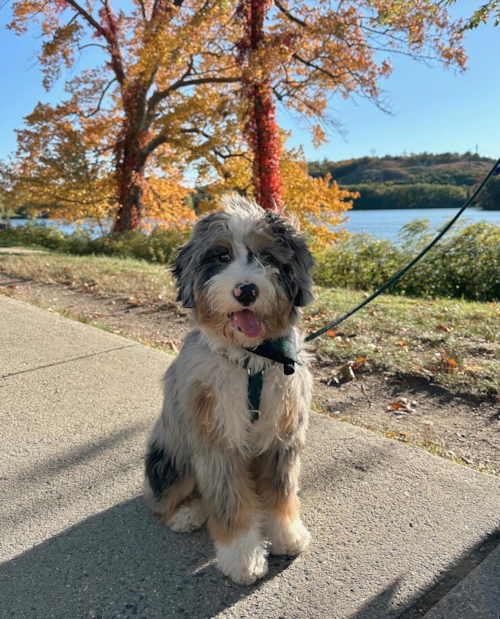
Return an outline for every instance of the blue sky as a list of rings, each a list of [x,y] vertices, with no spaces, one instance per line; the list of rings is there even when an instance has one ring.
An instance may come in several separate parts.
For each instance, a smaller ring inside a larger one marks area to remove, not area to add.
[[[469,57],[468,72],[458,75],[440,68],[430,68],[403,57],[393,59],[394,74],[381,84],[390,97],[393,114],[388,116],[368,102],[362,100],[357,102],[334,99],[331,104],[331,112],[344,126],[347,134],[343,137],[333,133],[329,136],[329,142],[317,150],[313,148],[307,131],[285,113],[279,111],[278,118],[281,126],[291,130],[293,135],[288,145],[303,145],[308,159],[326,158],[337,160],[374,154],[382,156],[425,151],[434,152],[475,150],[477,144],[481,155],[500,157],[500,81],[498,77],[498,59],[500,55],[500,28],[487,25],[467,34],[466,47]],[[58,102],[64,95],[62,84],[58,84],[51,93],[46,93],[41,84],[41,75],[36,62],[36,54],[40,41],[30,33],[20,38],[4,28],[10,17],[8,5],[0,11],[0,81],[2,88],[0,99],[0,159],[14,150],[16,145],[14,129],[22,126],[24,116],[30,113],[38,101]],[[469,16],[479,5],[479,1],[459,0],[452,12],[458,16]]]

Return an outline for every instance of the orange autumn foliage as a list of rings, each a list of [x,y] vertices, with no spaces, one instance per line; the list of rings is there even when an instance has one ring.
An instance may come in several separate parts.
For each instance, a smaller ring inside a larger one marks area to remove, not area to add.
[[[399,0],[347,0],[339,5],[328,0],[266,1],[267,10],[250,58],[241,63],[241,44],[249,25],[241,17],[243,0],[133,0],[125,5],[106,0],[15,0],[12,4],[13,19],[10,27],[20,35],[29,32],[38,35],[41,45],[38,57],[47,89],[62,76],[66,79],[67,100],[54,106],[39,103],[19,134],[17,155],[5,176],[11,196],[36,208],[73,219],[110,216],[115,219],[115,231],[138,227],[148,218],[161,219],[167,225],[188,226],[194,217],[185,200],[189,192],[184,180],[187,170],[198,170],[200,181],[209,179],[214,193],[234,187],[255,196],[255,185],[251,170],[255,160],[243,138],[250,119],[246,84],[257,84],[264,76],[268,95],[278,104],[306,120],[316,146],[325,140],[327,127],[337,127],[337,121],[328,114],[327,103],[332,96],[363,96],[383,107],[379,80],[390,74],[390,55],[400,53],[462,69],[465,62],[460,24],[452,23],[441,4],[426,0],[402,4]],[[326,179],[311,179],[301,153],[284,153],[279,164],[284,204],[301,219],[304,228],[324,243],[336,238],[333,229],[354,197]]]
[[[280,163],[280,169],[283,186],[283,202],[286,213],[295,217],[300,223],[302,229],[310,239],[312,244],[318,247],[328,245],[337,239],[340,233],[334,230],[344,219],[343,214],[350,209],[357,194],[340,188],[328,175],[324,178],[314,178],[309,175],[306,161],[302,150],[298,149],[287,150],[283,147],[283,153]],[[237,191],[251,198],[256,199],[255,186],[252,181],[253,175],[253,165],[250,157],[232,159],[228,164],[225,176],[205,189],[209,197],[201,200],[198,207],[201,214],[216,207],[218,197],[229,191]]]

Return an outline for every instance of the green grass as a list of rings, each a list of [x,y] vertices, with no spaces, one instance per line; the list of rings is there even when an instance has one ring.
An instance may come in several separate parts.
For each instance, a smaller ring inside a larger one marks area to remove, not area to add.
[[[24,255],[0,255],[0,265],[4,273],[18,278],[49,284],[60,284],[87,291],[103,296],[116,295],[131,297],[142,303],[146,303],[160,296],[164,301],[173,300],[175,296],[173,282],[166,267],[143,260],[102,256],[78,256],[50,253],[43,255],[38,254]]]
[[[454,299],[440,299],[428,300],[394,295],[383,295],[372,304],[338,327],[335,333],[329,332],[312,344],[322,362],[338,365],[353,361],[356,372],[384,372],[391,376],[419,376],[431,380],[455,392],[471,393],[483,397],[500,391],[500,304],[473,302]],[[35,255],[0,255],[0,270],[6,275],[43,283],[64,285],[83,290],[102,297],[117,296],[135,300],[142,305],[157,302],[159,298],[165,303],[175,303],[175,290],[170,274],[164,266],[140,260],[90,256],[83,257],[59,254]],[[316,286],[315,291],[316,301],[304,311],[303,326],[310,333],[358,303],[363,297],[363,293],[344,289]]]
[[[434,380],[453,391],[461,391],[483,396],[500,391],[500,304],[444,299],[427,300],[388,295],[383,295],[366,308],[317,341],[316,349],[319,354],[339,363],[350,360],[360,367],[358,371],[386,371],[393,375],[406,376],[419,376]],[[305,310],[304,322],[311,332],[361,301],[363,294],[343,289],[328,289],[317,287],[315,304]]]

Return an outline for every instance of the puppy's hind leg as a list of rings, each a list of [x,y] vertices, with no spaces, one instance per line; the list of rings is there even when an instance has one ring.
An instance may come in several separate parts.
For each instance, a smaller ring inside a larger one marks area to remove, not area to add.
[[[144,487],[145,499],[152,512],[156,514],[173,532],[190,532],[202,526],[207,518],[205,507],[196,490],[196,479],[193,473],[182,467],[177,466],[169,456],[164,448],[153,444],[151,445],[146,458],[146,474]]]

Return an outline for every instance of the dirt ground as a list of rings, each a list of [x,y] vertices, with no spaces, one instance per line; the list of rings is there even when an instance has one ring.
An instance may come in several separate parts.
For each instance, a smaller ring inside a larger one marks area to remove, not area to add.
[[[313,369],[315,380],[314,409],[383,434],[391,438],[424,448],[436,454],[486,471],[500,473],[500,403],[492,400],[483,401],[472,396],[457,396],[422,379],[395,379],[379,373],[362,373],[356,370],[354,381],[337,383],[335,379],[340,369],[325,358],[316,359]],[[35,303],[45,308],[163,349],[174,354],[178,351],[189,328],[189,315],[176,304],[158,299],[153,303],[140,304],[134,299],[128,299],[118,294],[98,294],[90,288],[87,292],[62,285],[46,284],[15,278],[0,272],[0,292],[19,299]]]

